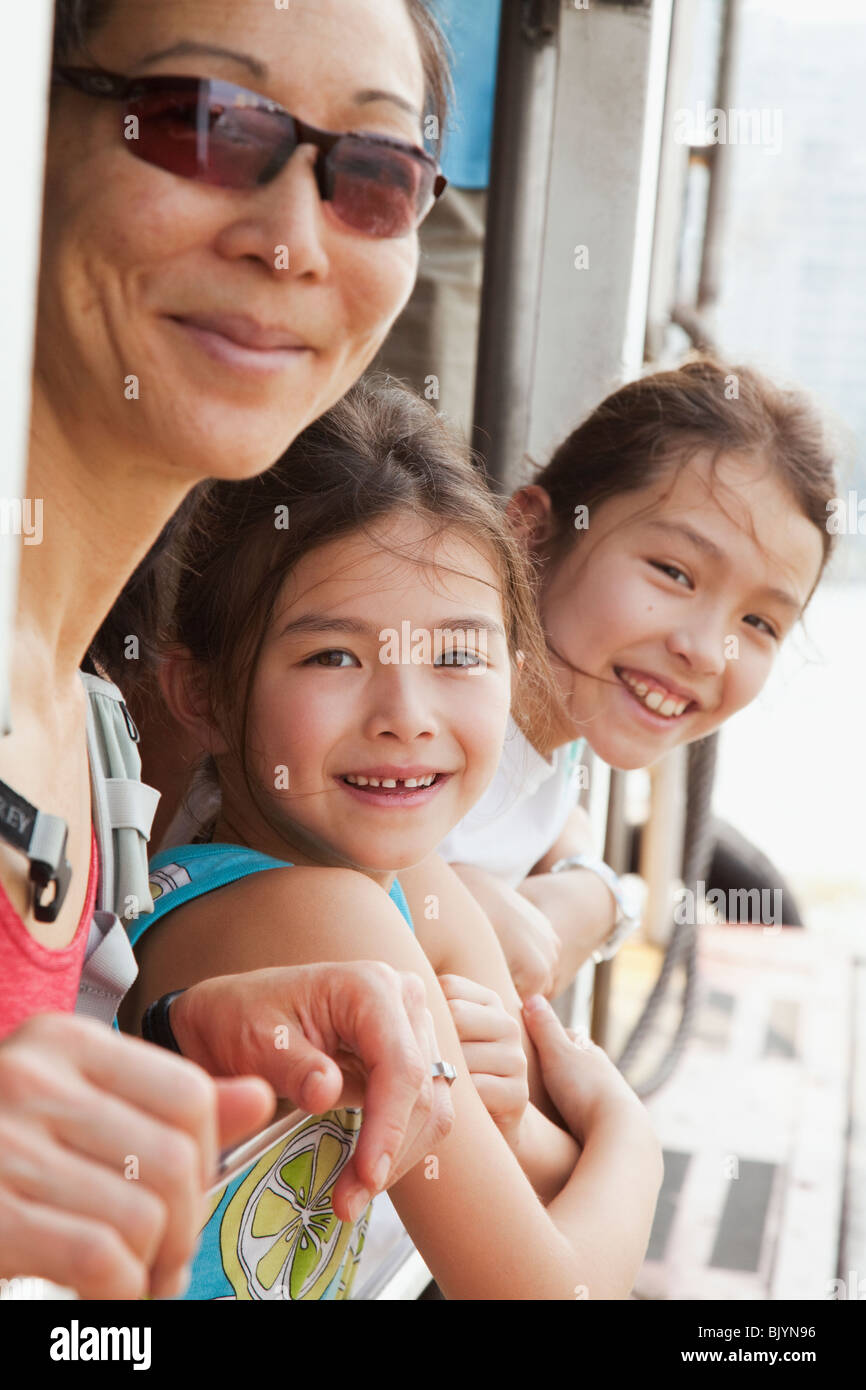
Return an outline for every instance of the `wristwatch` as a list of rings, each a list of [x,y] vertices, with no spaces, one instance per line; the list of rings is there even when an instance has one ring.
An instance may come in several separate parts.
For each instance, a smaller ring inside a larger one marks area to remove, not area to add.
[[[176,998],[185,991],[181,989],[166,994],[150,1004],[143,1015],[141,1023],[141,1034],[143,1039],[180,1054],[181,1049],[171,1027],[169,1012],[171,1005]]]
[[[622,943],[640,924],[643,894],[638,883],[632,878],[622,878],[605,862],[597,856],[586,854],[578,854],[558,860],[549,871],[554,873],[573,868],[585,868],[595,873],[605,884],[613,895],[617,908],[617,915],[612,929],[602,946],[592,952],[592,959],[598,964],[611,959]]]

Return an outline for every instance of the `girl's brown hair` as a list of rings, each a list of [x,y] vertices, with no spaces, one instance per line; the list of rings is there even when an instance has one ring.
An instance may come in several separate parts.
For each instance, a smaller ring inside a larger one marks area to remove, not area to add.
[[[169,547],[161,577],[177,594],[164,639],[187,648],[199,666],[208,704],[242,761],[247,739],[247,714],[257,661],[285,579],[305,554],[333,540],[371,531],[375,523],[400,512],[430,521],[430,540],[454,529],[466,536],[493,564],[499,579],[509,654],[524,653],[524,663],[514,683],[513,715],[519,727],[535,742],[547,739],[558,697],[537,615],[530,563],[507,523],[501,507],[464,445],[430,406],[405,387],[387,378],[367,378],[305,430],[267,472],[242,482],[213,481],[200,487],[178,542]]]
[[[725,364],[703,354],[676,368],[632,380],[607,396],[559,446],[546,466],[530,479],[549,493],[556,528],[545,554],[548,567],[559,560],[575,540],[575,507],[584,504],[590,513],[608,498],[648,487],[670,469],[683,465],[697,450],[711,449],[713,462],[723,453],[760,454],[785,484],[805,516],[821,531],[823,544],[822,574],[835,539],[827,530],[828,503],[836,494],[834,462],[819,415],[803,395],[777,386],[753,368]]]

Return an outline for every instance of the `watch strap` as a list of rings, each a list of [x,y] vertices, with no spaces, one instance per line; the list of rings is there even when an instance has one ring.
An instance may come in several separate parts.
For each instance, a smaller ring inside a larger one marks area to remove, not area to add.
[[[141,1034],[144,1039],[157,1045],[181,1054],[181,1049],[178,1044],[170,1023],[169,1012],[172,1002],[186,990],[180,989],[166,994],[150,1004],[143,1015],[141,1025]]]
[[[574,868],[584,868],[596,874],[610,890],[615,900],[617,908],[617,916],[615,924],[617,926],[625,914],[620,885],[619,877],[613,869],[604,861],[597,856],[581,853],[557,861],[552,867],[550,872],[555,873]]]
[[[592,952],[592,959],[597,964],[610,960],[623,942],[639,924],[639,917],[630,916],[626,909],[619,876],[606,862],[596,856],[582,853],[558,860],[551,868],[552,873],[574,868],[583,868],[595,873],[610,890],[616,903],[617,913],[613,927],[602,945]]]

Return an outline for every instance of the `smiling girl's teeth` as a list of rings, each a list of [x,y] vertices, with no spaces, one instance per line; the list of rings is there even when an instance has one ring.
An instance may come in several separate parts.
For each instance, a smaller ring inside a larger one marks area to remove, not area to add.
[[[395,789],[398,785],[408,788],[423,788],[432,784],[437,774],[432,773],[419,778],[398,779],[367,777],[359,775],[346,774],[344,780],[353,785],[361,786],[382,787],[386,789]]]
[[[689,704],[689,700],[680,699],[651,688],[638,678],[622,671],[622,679],[632,691],[647,707],[664,717],[676,717],[682,714]]]

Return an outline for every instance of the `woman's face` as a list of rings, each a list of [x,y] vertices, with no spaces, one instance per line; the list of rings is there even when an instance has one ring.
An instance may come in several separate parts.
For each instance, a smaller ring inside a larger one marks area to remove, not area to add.
[[[759,461],[728,455],[719,459],[713,481],[708,456],[696,455],[679,473],[672,487],[669,475],[647,489],[606,500],[590,514],[587,528],[548,577],[541,599],[543,623],[550,643],[565,661],[551,657],[577,729],[606,763],[624,769],[649,766],[675,746],[707,735],[755,698],[763,686],[784,637],[796,621],[817,578],[823,554],[821,536],[774,473]]]
[[[379,240],[344,226],[317,194],[310,146],[301,146],[272,182],[247,191],[202,185],[131,156],[123,132],[120,103],[57,88],[50,123],[36,357],[37,383],[61,423],[93,440],[99,430],[117,447],[152,454],[155,468],[186,476],[245,477],[268,466],[303,428],[342,396],[368,365],[411,292],[417,268],[417,236]],[[117,2],[90,42],[91,53],[70,60],[128,75],[182,74],[223,79],[270,97],[302,120],[326,130],[383,133],[419,144],[425,83],[417,40],[403,0],[293,0],[285,9],[255,0],[152,0],[146,5]],[[274,354],[232,355],[201,330],[201,320],[235,314],[296,344]]]
[[[332,862],[334,854],[380,879],[429,855],[480,797],[499,763],[510,703],[511,674],[498,577],[492,564],[470,541],[453,532],[429,541],[424,521],[402,513],[379,522],[371,539],[362,534],[322,545],[302,558],[284,587],[256,669],[249,712],[247,769],[281,834],[275,840],[248,798],[236,765],[221,765],[221,780],[233,789],[223,800],[224,820],[251,842],[286,856],[286,846],[295,847],[294,862]],[[428,788],[373,786],[370,779],[399,781],[436,779]]]

